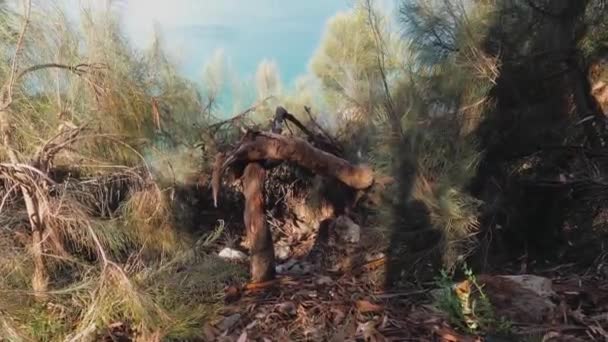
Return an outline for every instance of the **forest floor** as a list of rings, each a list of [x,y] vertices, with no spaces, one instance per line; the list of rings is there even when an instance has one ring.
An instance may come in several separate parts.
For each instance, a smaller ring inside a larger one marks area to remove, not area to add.
[[[559,265],[524,273],[518,265],[505,268],[501,275],[469,275],[460,281],[445,279],[416,286],[400,284],[399,288],[386,291],[383,286],[387,260],[383,253],[371,253],[364,248],[355,248],[353,253],[365,253],[364,257],[354,259],[352,254],[331,257],[324,253],[324,265],[337,263],[336,259],[365,260],[359,263],[352,263],[348,270],[329,270],[309,262],[310,258],[289,259],[278,266],[279,275],[275,281],[261,284],[234,284],[226,287],[223,307],[220,317],[205,327],[205,340],[212,341],[436,341],[456,342],[479,341],[608,341],[608,284],[605,273],[608,269],[600,257],[593,268],[582,269],[574,264]],[[483,305],[486,297],[491,304],[491,311],[485,310]],[[240,261],[246,268],[247,261]]]
[[[205,332],[208,341],[432,341],[608,341],[608,286],[606,282],[589,276],[570,274],[566,276],[555,273],[551,279],[552,291],[550,297],[544,297],[531,291],[498,286],[489,295],[492,301],[500,302],[496,307],[496,313],[502,317],[511,317],[497,333],[477,333],[459,328],[458,318],[438,308],[432,294],[438,290],[431,283],[427,288],[388,292],[373,284],[367,273],[378,272],[369,270],[360,275],[348,274],[338,275],[280,276],[274,283],[247,285],[241,288],[229,287],[226,292],[226,304],[218,321],[208,326]],[[542,310],[546,307],[552,309],[539,319],[530,318],[530,311]]]

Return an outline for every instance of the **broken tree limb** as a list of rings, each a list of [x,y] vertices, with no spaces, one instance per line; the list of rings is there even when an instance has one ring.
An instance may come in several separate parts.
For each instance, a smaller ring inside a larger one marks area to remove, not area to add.
[[[245,204],[244,218],[247,234],[246,244],[250,248],[251,260],[251,276],[253,282],[263,282],[273,279],[275,275],[274,248],[271,233],[266,224],[264,205],[264,183],[266,175],[266,169],[270,169],[285,161],[293,163],[317,174],[333,178],[355,190],[366,190],[374,184],[374,174],[370,167],[363,165],[354,165],[339,157],[314,146],[308,141],[295,137],[281,136],[283,121],[293,119],[295,124],[300,122],[282,107],[278,107],[272,128],[273,132],[261,132],[249,130],[233,150],[227,153],[218,153],[215,159],[211,184],[212,188],[214,204],[217,208],[217,198],[224,173],[230,168],[242,181]],[[300,123],[299,127],[303,130],[314,143],[315,137],[320,135],[313,133]],[[321,141],[327,142],[328,138]]]
[[[245,203],[244,220],[247,233],[247,241],[250,247],[251,261],[251,275],[252,281],[256,283],[263,282],[273,279],[275,275],[274,248],[271,233],[266,223],[264,208],[264,184],[266,172],[260,163],[255,162],[247,164],[242,178],[243,186],[243,194],[245,198]]]
[[[222,175],[220,174],[221,168],[226,158],[224,153],[220,153],[216,154],[213,167],[212,178],[211,183],[214,206],[217,208],[218,196],[221,185],[221,179]]]
[[[223,126],[227,124],[233,123],[237,123],[250,113],[254,112],[261,106],[274,97],[275,96],[268,96],[259,102],[250,107],[229,119],[208,126],[208,130],[209,130],[215,133]]]
[[[273,121],[272,133],[281,134],[283,124],[289,122],[293,123],[301,131],[308,137],[308,141],[315,147],[335,155],[338,156],[342,156],[344,152],[344,148],[328,134],[322,128],[313,118],[309,108],[305,107],[312,123],[314,124],[321,133],[313,132],[300,122],[294,115],[290,113],[283,107],[280,106],[276,108],[275,117]]]
[[[335,178],[346,185],[356,190],[364,190],[372,186],[374,179],[372,168],[364,165],[354,165],[343,159],[314,147],[306,141],[295,137],[289,137],[267,132],[254,132],[250,131],[235,151],[229,154],[217,172],[216,177],[221,178],[226,169],[240,162],[285,161],[292,162],[317,174]],[[219,193],[219,188],[214,190],[214,194]],[[219,187],[219,181],[213,185]]]

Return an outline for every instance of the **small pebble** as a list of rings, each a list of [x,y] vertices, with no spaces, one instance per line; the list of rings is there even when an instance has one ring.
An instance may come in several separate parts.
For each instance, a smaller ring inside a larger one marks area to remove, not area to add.
[[[320,277],[316,279],[315,283],[318,285],[330,285],[333,283],[333,279],[331,277],[327,276],[320,276]]]
[[[240,251],[230,248],[226,247],[219,252],[219,257],[224,259],[236,261],[242,261],[247,259],[247,255],[244,253]]]

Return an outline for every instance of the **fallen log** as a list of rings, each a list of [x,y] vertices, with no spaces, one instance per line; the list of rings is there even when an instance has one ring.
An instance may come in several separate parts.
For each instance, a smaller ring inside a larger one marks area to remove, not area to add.
[[[357,190],[364,190],[370,187],[374,181],[373,171],[370,167],[362,165],[354,165],[343,159],[314,147],[303,139],[266,132],[255,132],[249,131],[236,150],[226,157],[215,176],[216,181],[221,178],[225,170],[240,162],[287,161],[292,162],[317,174],[333,177],[350,187]],[[220,187],[220,182],[215,181],[213,187]],[[214,189],[214,195],[218,193],[220,189]],[[217,204],[217,197],[213,201]]]
[[[253,282],[263,282],[273,279],[275,275],[275,262],[274,250],[271,233],[266,224],[264,205],[264,182],[266,175],[266,169],[270,169],[286,161],[296,164],[317,174],[334,178],[355,190],[366,190],[374,184],[374,176],[371,168],[363,165],[354,165],[343,159],[315,147],[305,140],[294,137],[289,137],[278,134],[282,131],[282,118],[289,114],[280,106],[277,110],[277,115],[281,120],[275,122],[272,129],[277,133],[252,131],[248,131],[233,152],[216,154],[211,185],[213,189],[213,202],[217,208],[217,199],[222,178],[226,170],[230,169],[242,180],[245,203],[244,219],[247,232],[247,244],[250,248],[251,260],[251,276]]]

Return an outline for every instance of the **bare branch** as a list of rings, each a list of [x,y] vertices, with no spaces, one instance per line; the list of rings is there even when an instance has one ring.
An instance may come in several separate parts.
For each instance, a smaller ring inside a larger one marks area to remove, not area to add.
[[[79,64],[74,66],[57,63],[47,63],[29,67],[20,72],[17,79],[20,79],[30,73],[45,69],[61,69],[69,71],[79,76],[80,76],[88,72],[88,69],[95,69],[99,70],[109,68],[104,64],[100,63],[88,64]]]
[[[380,26],[379,19],[373,7],[373,0],[366,0],[365,5],[368,16],[368,24],[372,31],[374,39],[378,69],[381,77],[385,98],[385,107],[391,119],[391,122],[393,126],[393,130],[399,134],[399,138],[403,136],[403,132],[401,127],[399,115],[397,114],[388,82],[386,68],[386,44],[380,30]]]
[[[252,112],[253,112],[259,107],[271,99],[275,97],[273,96],[269,96],[264,99],[231,118],[211,125],[207,128],[216,131],[224,125],[232,123],[237,122],[245,116]]]
[[[224,156],[218,156],[214,170],[214,187],[214,193],[218,194],[221,177],[226,170],[236,165],[267,161],[287,161],[292,162],[317,174],[332,177],[340,181],[346,185],[356,190],[364,190],[372,186],[374,182],[374,174],[372,169],[365,165],[354,165],[343,159],[313,146],[303,139],[265,132],[249,131],[241,143],[224,160]],[[217,169],[219,163],[223,163]]]

